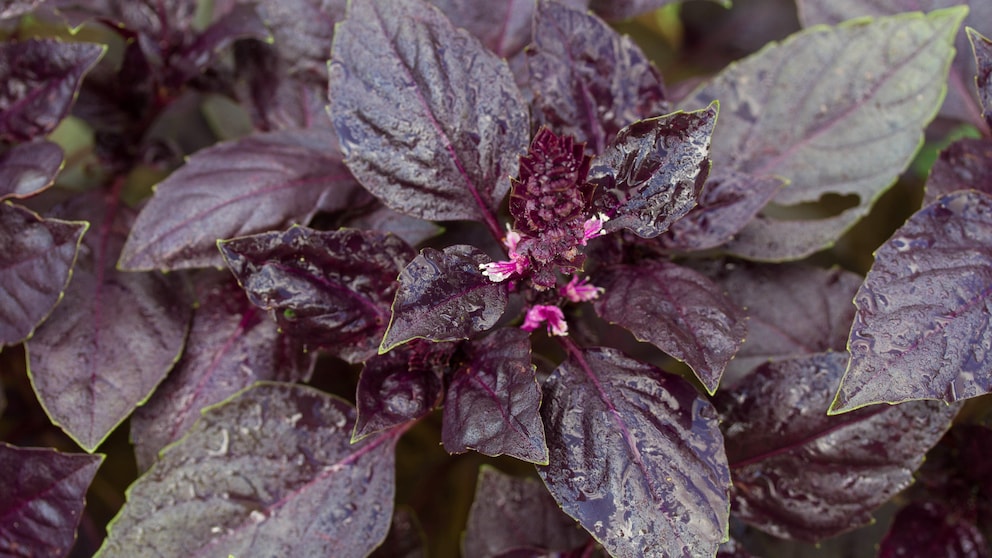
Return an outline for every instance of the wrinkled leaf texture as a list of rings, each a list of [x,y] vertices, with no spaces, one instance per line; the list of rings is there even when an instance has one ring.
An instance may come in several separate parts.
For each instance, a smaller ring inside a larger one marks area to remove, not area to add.
[[[969,12],[963,24],[992,33],[992,4],[981,0],[801,0],[797,3],[799,19],[804,27],[822,24],[834,25],[848,19],[870,16],[877,17],[917,11],[928,12],[957,5],[965,4],[969,6]],[[947,95],[941,108],[941,115],[971,123],[981,128],[983,124],[982,110],[976,102],[973,77],[975,73],[975,61],[971,54],[967,38],[963,32],[958,34],[955,44],[956,54],[948,75],[947,86]]]
[[[21,448],[0,442],[0,474],[4,480],[0,485],[0,516],[4,517],[0,525],[0,554],[10,557],[67,556],[76,539],[76,530],[82,515],[87,490],[104,458],[102,455],[93,455],[62,453],[48,448]]]
[[[21,41],[6,41],[0,45],[0,138],[16,142],[27,141],[46,135],[56,127],[68,113],[84,76],[100,59],[106,50],[106,46],[89,43],[69,43],[48,39],[30,39]]]
[[[34,195],[51,186],[63,165],[63,151],[57,144],[43,140],[14,145],[0,155],[0,201],[10,198],[25,198]]]
[[[414,250],[392,234],[350,229],[318,231],[297,225],[284,232],[271,232],[224,241],[218,244],[225,260],[253,304],[270,312],[281,330],[312,347],[322,347],[349,362],[361,362],[374,355],[389,321],[390,303],[397,288],[396,275],[415,255]]]
[[[559,366],[546,382],[542,411],[550,454],[550,464],[537,469],[551,494],[566,513],[578,520],[615,558],[631,558],[651,555],[679,557],[713,555],[728,532],[730,474],[714,408],[687,381],[626,357],[611,348],[572,349],[568,359]]]
[[[441,251],[426,247],[399,275],[399,287],[392,305],[392,317],[379,349],[380,354],[413,339],[421,338],[433,341],[453,341],[467,338],[472,334],[492,328],[505,311],[508,301],[507,283],[495,283],[481,273],[479,266],[492,260],[478,248],[467,245],[454,245]]]
[[[876,251],[875,261],[855,299],[857,310],[848,343],[851,361],[830,412],[841,413],[875,403],[893,403],[921,399],[936,399],[949,402],[979,396],[992,390],[992,324],[989,319],[992,299],[992,197],[973,191],[963,191],[943,198],[917,212]]]
[[[462,453],[470,449],[489,456],[509,455],[521,460],[544,465],[548,464],[548,450],[540,414],[541,390],[536,380],[534,367],[531,363],[531,349],[529,333],[516,328],[502,328],[469,344],[469,360],[452,376],[445,401],[441,442],[449,453]]]
[[[462,556],[481,558],[496,558],[513,549],[527,549],[548,554],[567,551],[580,546],[588,539],[588,534],[578,527],[573,519],[564,514],[542,484],[534,479],[513,477],[484,464],[480,469],[473,500],[462,541]]]
[[[938,158],[932,166],[926,184],[924,199],[924,206],[932,203],[944,196],[960,190],[973,189],[992,196],[992,140],[985,138],[964,138],[953,143],[940,152]]]
[[[30,337],[36,328],[52,311],[67,288],[82,238],[88,227],[88,223],[43,218],[26,209],[0,201],[0,292],[4,292],[0,300],[0,346],[16,344]]]
[[[316,352],[304,353],[302,344],[279,332],[276,324],[265,316],[264,312],[250,303],[234,279],[217,272],[210,274],[198,297],[199,304],[194,312],[187,343],[181,359],[146,404],[137,409],[131,419],[130,437],[134,446],[138,469],[144,472],[152,465],[161,449],[182,437],[200,416],[202,409],[220,402],[257,381],[268,380],[291,382],[306,380],[315,366]]]
[[[976,66],[976,78],[977,92],[981,106],[982,116],[987,124],[992,129],[992,41],[973,29],[965,28],[972,47]],[[988,14],[992,19],[992,8]],[[988,20],[981,22],[987,24]]]
[[[762,216],[750,222],[726,248],[732,253],[751,259],[770,261],[798,259],[829,246],[867,212],[875,200],[888,188],[908,165],[922,141],[922,131],[935,115],[946,89],[946,76],[953,52],[953,38],[965,14],[965,8],[952,8],[925,15],[911,14],[850,22],[833,27],[815,27],[798,33],[732,65],[684,99],[683,107],[695,107],[719,98],[722,107],[720,123],[713,135],[711,157],[721,172],[736,171],[758,176],[780,176],[791,183],[775,197],[774,203],[785,206],[816,202],[826,194],[857,195],[858,205],[833,216],[803,221]]]
[[[494,233],[500,232],[493,215],[509,189],[509,175],[517,170],[518,156],[525,152],[529,138],[526,106],[506,64],[465,31],[456,29],[437,8],[419,0],[353,0],[346,20],[337,27],[330,65],[330,112],[350,169],[363,185],[392,209],[428,220],[483,219]]]
[[[179,443],[169,447],[152,468],[128,489],[128,501],[110,525],[108,537],[97,555],[103,558],[158,555],[191,557],[239,556],[324,556],[365,558],[386,536],[394,504],[394,451],[399,432],[387,432],[360,444],[350,444],[350,434],[355,418],[354,408],[338,398],[305,386],[263,382],[208,410]]]
[[[988,558],[992,555],[986,538],[974,523],[938,501],[911,502],[897,513],[889,530],[881,542],[878,554],[878,558],[896,558],[908,556],[939,556],[949,558]]]
[[[120,260],[121,269],[130,270],[175,269],[222,266],[223,262],[216,246],[216,241],[307,223],[318,209],[332,210],[347,207],[359,188],[343,164],[333,135],[327,130],[295,130],[262,133],[222,143],[200,151],[193,155],[186,164],[156,186],[154,195],[143,208],[129,236]]]
[[[606,150],[592,161],[589,173],[589,181],[597,186],[595,206],[610,218],[604,228],[609,231],[627,228],[642,237],[652,238],[666,231],[672,223],[686,215],[696,204],[710,168],[709,148],[719,105],[713,101],[706,109],[690,112],[678,112],[633,123],[620,131]]]
[[[535,14],[533,43],[527,49],[527,61],[534,98],[531,107],[535,130],[544,124],[559,134],[569,134],[586,143],[587,150],[593,154],[600,154],[621,129],[641,119],[660,116],[670,112],[661,75],[636,44],[628,37],[621,35],[592,14],[582,9],[575,9],[555,1],[539,0]]]
[[[961,405],[948,406],[940,402],[922,401],[865,409],[843,416],[828,416],[825,412],[848,359],[846,352],[831,352],[777,361],[761,366],[732,391],[718,393],[714,401],[723,416],[726,449],[733,477],[733,509],[735,516],[776,536],[816,542],[871,522],[871,512],[911,483],[926,453],[947,430]]]
[[[635,265],[615,265],[597,273],[594,282],[605,291],[593,304],[600,316],[631,331],[638,340],[648,342],[688,365],[710,394],[715,393],[724,370],[743,342],[747,331],[746,315],[724,292],[722,288],[694,270],[664,261],[645,262]]]
[[[181,278],[153,273],[125,273],[114,268],[133,216],[130,211],[111,202],[110,208],[99,192],[74,198],[52,212],[58,216],[91,222],[91,229],[83,239],[69,285],[63,299],[26,345],[31,383],[39,400],[54,424],[58,425],[86,451],[92,452],[112,430],[146,400],[176,362],[183,350],[191,309]]]

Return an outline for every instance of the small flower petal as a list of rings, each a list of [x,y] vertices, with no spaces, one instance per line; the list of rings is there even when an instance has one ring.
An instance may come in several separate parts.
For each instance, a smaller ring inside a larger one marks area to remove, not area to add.
[[[525,316],[525,320],[520,329],[527,331],[535,331],[541,324],[546,322],[549,334],[553,335],[564,336],[568,334],[566,321],[565,323],[563,312],[559,307],[551,305],[536,305],[529,309]]]
[[[600,296],[605,290],[588,283],[588,278],[584,278],[580,280],[577,276],[573,276],[567,284],[559,288],[559,293],[571,302],[581,302],[594,300]]]
[[[607,233],[603,228],[603,224],[610,219],[605,215],[600,212],[597,216],[586,220],[584,223],[583,240],[581,244],[585,246],[588,240]]]

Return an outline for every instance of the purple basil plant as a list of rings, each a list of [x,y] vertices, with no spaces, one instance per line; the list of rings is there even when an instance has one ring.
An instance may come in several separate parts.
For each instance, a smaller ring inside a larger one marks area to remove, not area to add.
[[[992,557],[992,406],[992,40],[992,4],[920,0],[757,0],[736,6],[664,0],[10,0],[0,7],[0,436],[0,554],[14,556],[602,557],[899,556]]]

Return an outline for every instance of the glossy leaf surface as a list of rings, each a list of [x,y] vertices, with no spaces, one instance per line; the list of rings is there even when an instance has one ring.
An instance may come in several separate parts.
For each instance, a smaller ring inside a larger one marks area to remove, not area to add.
[[[604,293],[593,303],[600,316],[631,331],[638,340],[651,343],[675,358],[688,364],[709,392],[715,392],[725,368],[737,351],[744,339],[747,330],[745,313],[725,295],[723,289],[702,275],[688,268],[665,262],[659,261],[635,265],[617,265],[606,269],[595,276],[595,284],[604,289]]]
[[[305,79],[319,81],[326,83],[327,63],[330,53],[336,23],[342,21],[345,15],[346,0],[263,0],[256,3],[259,14],[273,34],[274,44],[288,72]]]
[[[443,375],[450,368],[449,361],[453,346],[416,341],[382,355],[376,355],[366,360],[358,382],[356,397],[358,416],[352,440],[359,440],[371,434],[413,421],[426,415],[438,406],[443,399],[444,389]]]
[[[418,0],[354,0],[346,20],[337,28],[330,67],[330,112],[350,168],[363,185],[393,209],[429,220],[486,219],[493,230],[499,230],[492,215],[509,189],[509,175],[517,170],[517,156],[525,151],[529,139],[526,106],[506,64],[465,31],[457,30],[436,8]]]
[[[930,170],[925,189],[924,204],[932,203],[941,197],[960,190],[973,189],[992,195],[992,140],[986,139],[964,138],[953,143],[941,151]]]
[[[59,426],[85,450],[92,452],[112,430],[146,400],[172,367],[182,352],[191,310],[180,277],[150,273],[127,273],[116,270],[114,266],[133,216],[125,207],[107,208],[101,195],[80,196],[55,212],[59,216],[91,222],[90,232],[85,235],[64,298],[27,344],[31,381],[39,400],[54,423]]]
[[[462,555],[480,558],[495,558],[510,550],[526,548],[536,551],[543,550],[545,554],[570,550],[583,544],[588,536],[572,519],[563,513],[543,485],[534,479],[510,476],[488,466],[481,466],[476,484],[475,494],[462,541]]]
[[[0,202],[0,290],[5,296],[0,297],[0,346],[16,344],[29,337],[35,329],[52,311],[67,287],[82,237],[87,228],[87,223],[42,218],[32,212],[9,203]]]
[[[976,79],[977,91],[981,107],[982,115],[986,122],[992,129],[992,41],[973,29],[966,29],[974,53],[976,68]],[[988,22],[982,21],[983,29]],[[992,8],[988,11],[992,15]]]
[[[537,470],[562,509],[581,523],[612,556],[623,558],[650,555],[681,557],[713,555],[727,534],[730,475],[714,408],[682,379],[628,358],[613,349],[600,348],[574,352],[547,380],[542,408],[550,454],[550,464]]]
[[[933,501],[911,503],[899,511],[879,548],[878,558],[894,558],[917,555],[922,556],[940,556],[950,558],[987,558],[992,556],[987,540],[975,524],[939,502]]]
[[[416,255],[404,242],[389,234],[351,229],[332,231],[317,231],[303,227],[292,227],[288,231],[265,233],[221,242],[219,246],[226,262],[254,304],[270,312],[281,329],[310,346],[325,348],[349,362],[360,362],[375,354],[389,318],[389,305],[397,288],[396,275]]]
[[[726,449],[734,480],[733,498],[735,514],[746,522],[777,536],[816,542],[870,522],[872,512],[912,482],[913,472],[920,466],[927,451],[938,442],[951,423],[960,405],[948,406],[940,402],[911,402],[896,406],[880,406],[841,416],[827,416],[826,411],[848,359],[846,353],[835,351],[764,364],[732,391],[718,393],[715,402],[723,418]]]
[[[356,411],[343,401],[309,387],[262,382],[207,412],[182,441],[166,449],[160,461],[128,490],[128,501],[109,527],[109,536],[98,555],[104,558],[153,555],[210,556],[306,556],[365,557],[385,538],[392,514],[394,493],[394,447],[398,432],[383,434],[362,444],[350,444],[350,434]]]
[[[451,341],[468,338],[471,334],[491,328],[502,315],[508,302],[506,283],[495,283],[481,273],[479,265],[490,262],[490,258],[478,248],[466,245],[454,245],[441,251],[426,247],[399,275],[400,284],[392,308],[392,318],[379,350],[381,354],[396,346],[416,338],[422,338],[434,341]]]
[[[776,261],[801,258],[828,246],[869,211],[874,200],[893,183],[910,162],[922,140],[922,132],[939,107],[953,50],[953,38],[966,12],[961,8],[935,12],[927,15],[909,14],[843,24],[833,28],[815,27],[796,34],[730,66],[686,98],[681,105],[692,108],[719,98],[722,106],[720,124],[714,132],[711,157],[721,172],[736,171],[758,176],[780,176],[791,183],[774,198],[775,203],[784,206],[815,202],[827,194],[858,197],[858,204],[837,215],[803,221],[764,217],[752,221],[727,248],[733,253],[752,259]]]
[[[531,363],[531,347],[528,332],[515,328],[503,328],[470,343],[468,361],[452,377],[445,400],[442,435],[443,446],[450,453],[462,453],[471,449],[490,456],[508,455],[524,461],[540,464],[548,464],[548,451],[540,414],[541,390],[536,380],[534,367]]]
[[[52,185],[63,164],[63,151],[57,144],[42,140],[15,145],[0,154],[0,200],[11,198],[25,198],[36,194]]]
[[[636,44],[628,37],[621,35],[595,16],[581,8],[575,9],[554,1],[538,1],[534,24],[534,39],[527,51],[530,82],[535,98],[532,104],[533,119],[559,134],[570,134],[585,143],[592,154],[602,153],[615,135],[623,128],[639,120],[663,115],[669,111],[661,75]]]
[[[709,148],[719,105],[712,103],[708,108],[693,112],[678,112],[661,117],[638,121],[620,131],[606,150],[592,161],[588,180],[597,186],[596,207],[610,218],[604,228],[611,231],[626,228],[642,237],[651,238],[665,232],[672,223],[686,215],[696,204],[710,167]]]
[[[168,377],[157,389],[148,403],[138,408],[131,419],[130,437],[134,445],[139,471],[147,470],[154,462],[160,449],[182,437],[200,416],[203,408],[220,402],[259,380],[302,381],[309,377],[316,358],[315,352],[305,353],[302,344],[288,336],[279,333],[277,325],[265,315],[263,311],[250,303],[234,279],[217,272],[201,287],[186,346],[182,357]]]
[[[992,4],[978,0],[799,0],[797,4],[800,22],[806,27],[821,24],[833,25],[848,19],[868,16],[877,17],[917,11],[928,12],[939,9],[964,4],[969,6],[969,12],[963,23],[984,32],[992,32],[989,23],[992,19]],[[955,43],[956,54],[947,79],[947,94],[940,112],[943,116],[972,123],[977,126],[982,127],[982,110],[975,98],[975,61],[966,35],[963,31],[958,33]]]
[[[72,548],[76,538],[76,530],[82,515],[87,490],[103,460],[103,456],[63,453],[50,449],[17,447],[0,442],[0,472],[5,480],[0,485],[0,516],[4,517],[0,525],[0,554],[13,557],[44,556],[67,556]]]
[[[319,208],[346,207],[358,187],[342,162],[333,137],[329,132],[317,130],[262,133],[219,144],[196,153],[188,162],[156,187],[155,194],[143,208],[125,245],[120,264],[126,270],[175,269],[196,267],[223,266],[223,261],[215,246],[218,240],[285,228],[294,224],[305,224]]]
[[[45,39],[30,39],[17,42],[4,42],[0,47],[0,132],[0,138],[15,142],[28,141],[47,134],[53,130],[68,113],[83,78],[102,56],[106,48],[102,45],[87,43],[67,43]]]
[[[682,218],[674,222],[668,230],[658,240],[665,249],[686,252],[701,251],[718,247],[730,241],[786,184],[777,177],[755,177],[744,174],[732,173],[718,176],[710,176],[704,185],[698,204]]]
[[[838,413],[881,402],[893,403],[919,399],[939,399],[949,402],[981,395],[992,390],[992,325],[988,319],[992,307],[992,198],[979,192],[965,191],[945,197],[917,212],[876,253],[876,259],[855,299],[857,311],[848,342],[851,362],[830,412]]]

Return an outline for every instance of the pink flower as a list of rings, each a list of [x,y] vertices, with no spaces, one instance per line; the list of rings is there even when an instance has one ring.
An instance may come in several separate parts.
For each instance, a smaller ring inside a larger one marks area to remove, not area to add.
[[[579,280],[578,276],[573,276],[569,282],[564,286],[559,288],[559,293],[571,302],[577,302],[590,301],[599,297],[604,291],[603,289],[595,286],[588,283],[588,279],[586,278]]]
[[[552,335],[563,336],[567,335],[567,323],[565,322],[562,310],[556,306],[550,305],[535,305],[529,309],[525,316],[525,320],[520,329],[527,331],[535,331],[543,321],[547,323],[548,333]]]
[[[508,225],[507,230],[507,234],[503,241],[504,246],[507,248],[510,259],[505,261],[492,262],[485,264],[480,264],[479,267],[484,275],[494,282],[499,283],[515,275],[520,275],[528,268],[530,263],[527,257],[518,253],[517,246],[521,240],[521,235],[516,231],[511,230]]]
[[[603,225],[609,218],[605,215],[601,213],[595,217],[588,219],[584,222],[583,239],[580,245],[585,246],[590,239],[606,234],[606,232],[603,228]]]

